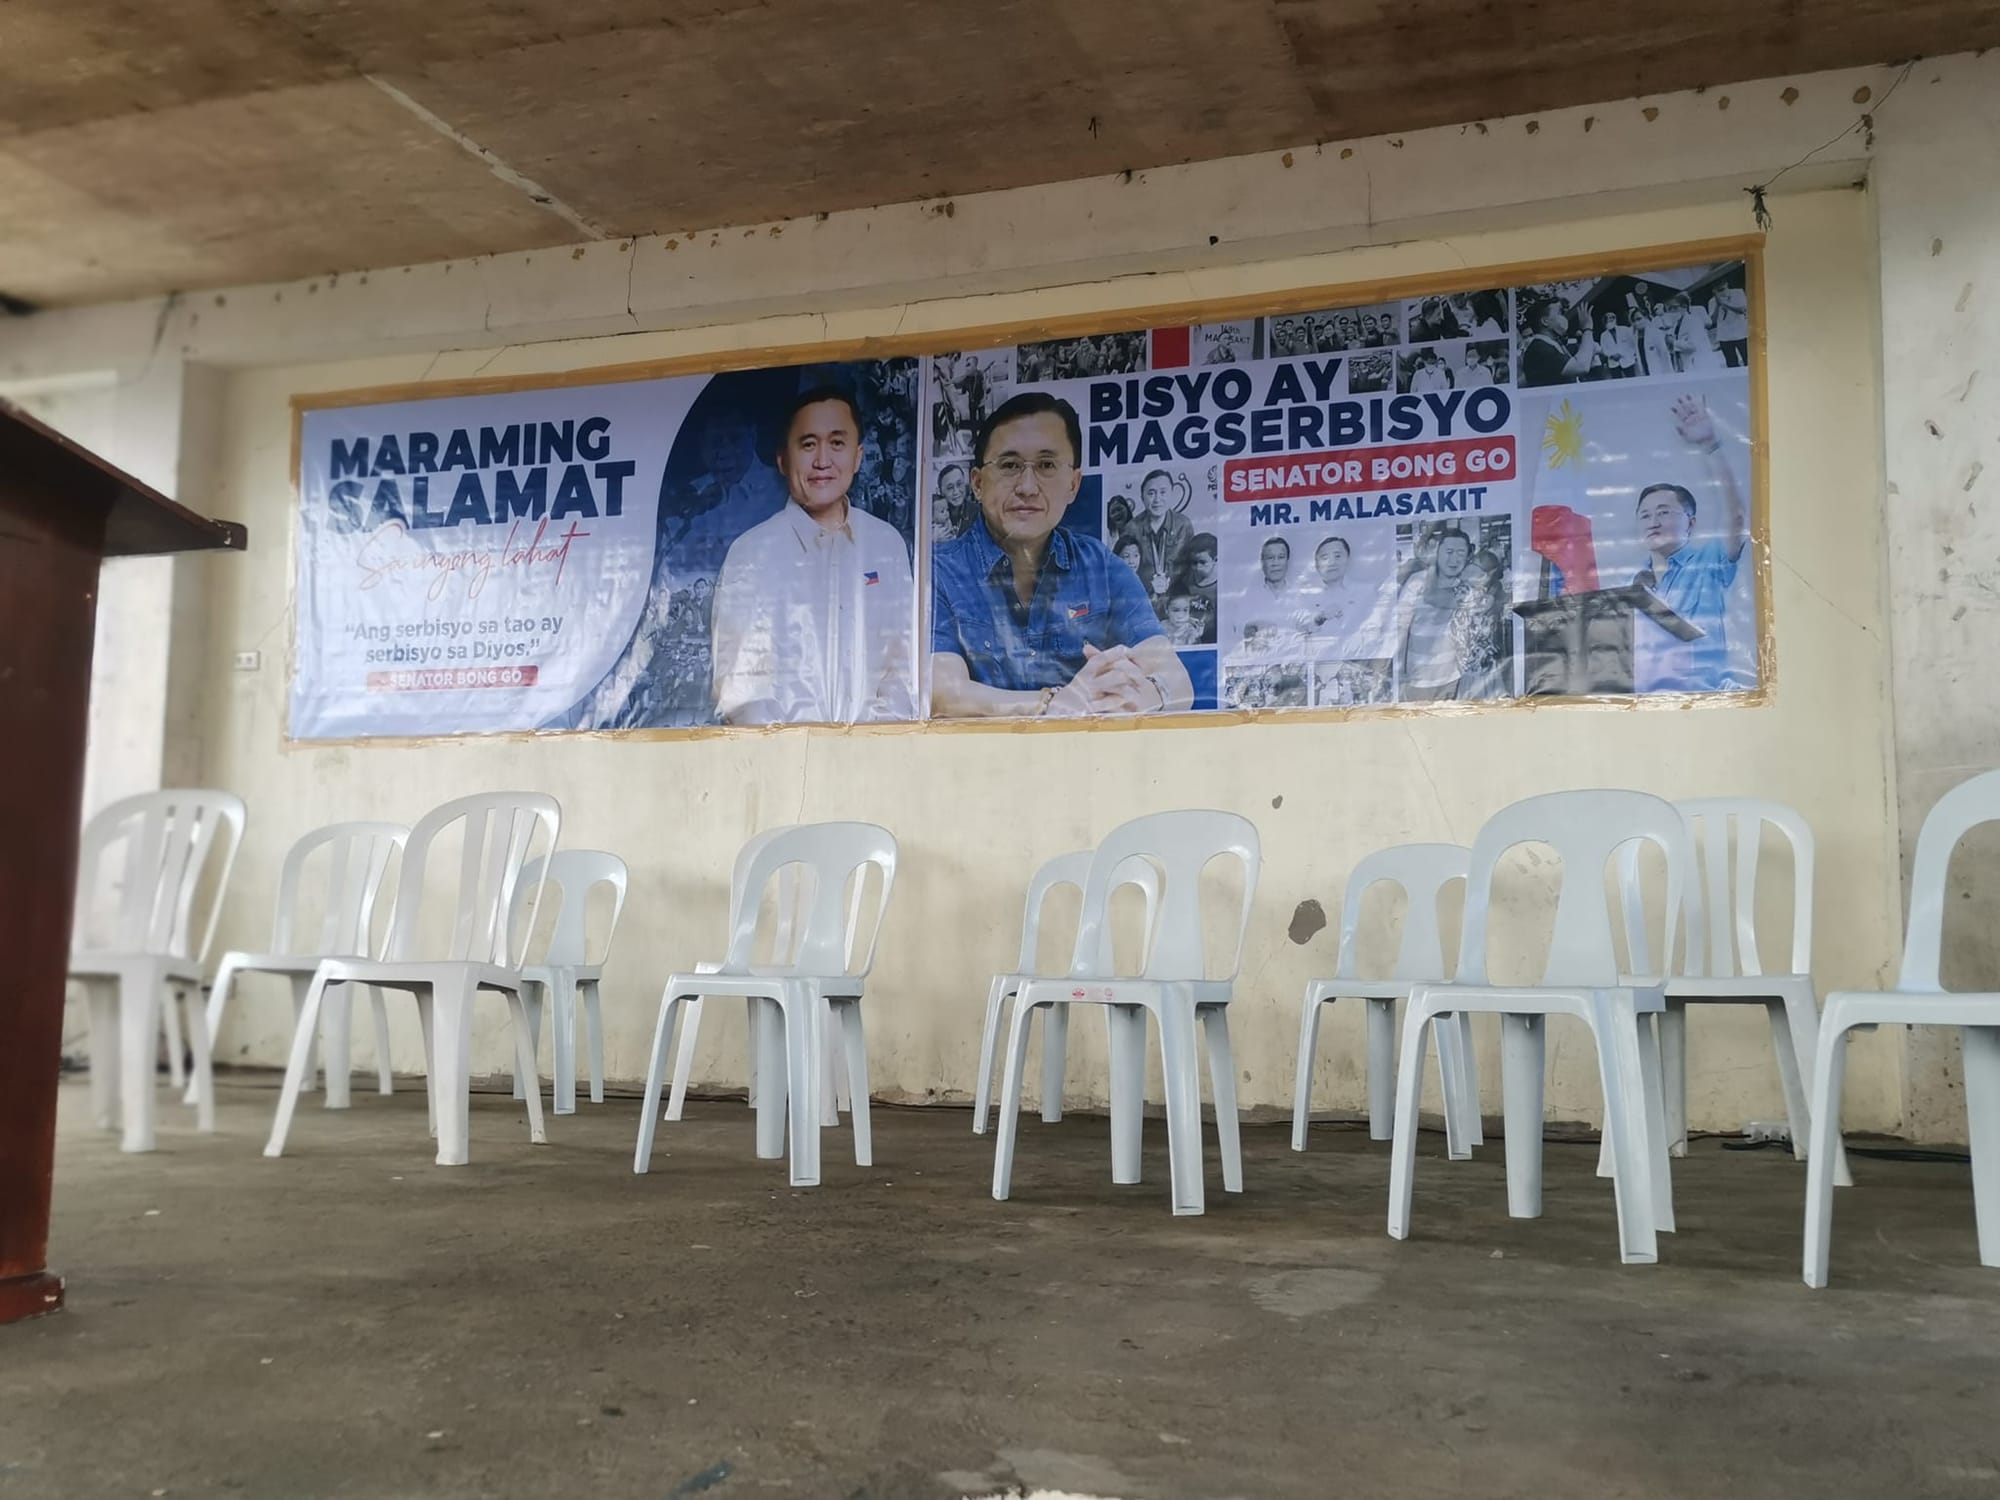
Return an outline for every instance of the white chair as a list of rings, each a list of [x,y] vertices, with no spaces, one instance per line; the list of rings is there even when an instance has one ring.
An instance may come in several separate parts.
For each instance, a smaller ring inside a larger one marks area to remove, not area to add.
[[[198,1130],[214,1130],[214,1099],[208,1032],[200,1000],[202,972],[247,818],[242,800],[215,790],[167,790],[129,797],[109,805],[87,823],[81,840],[75,934],[67,975],[82,985],[88,997],[93,1115],[101,1129],[122,1124],[121,1150],[147,1152],[155,1149],[155,1070],[163,1019],[172,1085],[178,1090],[184,1082],[179,1006],[186,1005]],[[160,992],[170,985],[174,995],[162,1013]],[[115,870],[110,855],[122,847]]]
[[[1469,1011],[1501,1014],[1502,1077],[1509,1212],[1519,1218],[1540,1217],[1546,1017],[1570,1014],[1588,1025],[1596,1048],[1605,1103],[1605,1132],[1612,1147],[1621,1257],[1628,1264],[1657,1260],[1656,1233],[1674,1228],[1656,1035],[1640,1016],[1664,1009],[1663,980],[1621,976],[1606,891],[1607,868],[1622,846],[1636,839],[1653,842],[1666,858],[1664,932],[1672,934],[1690,861],[1686,823],[1670,802],[1637,791],[1595,790],[1545,794],[1513,804],[1487,821],[1472,847],[1458,976],[1449,984],[1415,986],[1405,1018],[1397,1088],[1388,1224],[1391,1237],[1407,1238],[1411,1206],[1420,1084],[1430,1023],[1441,1016]],[[1542,979],[1528,986],[1499,986],[1488,982],[1489,919],[1496,869],[1503,854],[1524,843],[1550,846],[1561,860],[1560,890]]]
[[[1260,863],[1259,835],[1248,819],[1223,811],[1187,810],[1146,815],[1113,829],[1092,856],[1069,976],[1030,978],[1017,992],[1005,1062],[993,1183],[995,1200],[1009,1197],[1029,1028],[1036,1008],[1084,1003],[1108,1007],[1113,1181],[1125,1185],[1139,1182],[1148,1015],[1159,1023],[1168,1126],[1172,1211],[1179,1216],[1205,1211],[1196,1026],[1205,1031],[1225,1191],[1242,1191],[1241,1157],[1227,1007],[1240,965]],[[1155,864],[1163,879],[1140,978],[1118,978],[1102,935],[1112,890],[1124,882],[1126,862],[1137,859]],[[1209,979],[1199,880],[1210,861],[1228,855],[1242,863],[1243,896],[1224,977]]]
[[[238,977],[250,973],[286,976],[290,980],[295,1030],[313,974],[324,956],[365,958],[372,949],[374,907],[389,864],[408,836],[405,827],[387,822],[344,822],[321,827],[300,838],[289,850],[281,867],[270,947],[266,952],[228,951],[221,957],[207,1004],[206,1024],[209,1047],[213,1050]],[[350,987],[342,985],[328,1000],[320,1034],[325,1056],[325,1107],[336,1110],[350,1105]],[[394,1093],[386,1005],[379,991],[371,990],[379,1092]],[[300,898],[316,893],[320,899],[318,930],[309,938]],[[317,1074],[317,1062],[309,1058],[304,1086],[310,1089]],[[308,883],[309,868],[317,877]]]
[[[426,1047],[428,1100],[438,1166],[464,1165],[469,1159],[469,1112],[472,1003],[477,992],[504,994],[513,1016],[517,1071],[535,1077],[533,1048],[509,918],[524,868],[536,847],[553,848],[559,835],[560,809],[554,798],[537,793],[505,792],[467,796],[443,804],[421,818],[409,834],[382,960],[328,958],[318,964],[299,1020],[266,1156],[281,1156],[307,1072],[322,999],[328,985],[360,982],[415,995]],[[427,935],[420,927],[432,844],[454,827],[460,837],[457,878],[444,880],[454,902],[450,939],[438,958],[424,958]],[[546,1140],[538,1086],[527,1094],[531,1141]],[[524,931],[532,931],[536,905],[530,904]]]
[[[1834,1193],[1829,1167],[1835,1158],[1849,1031],[1886,1024],[1959,1026],[1980,1264],[2000,1269],[2000,992],[1946,992],[1941,984],[1940,965],[1948,867],[1955,848],[1974,827],[2000,820],[2000,769],[1980,774],[1947,792],[1925,818],[1919,836],[1910,881],[1911,903],[1903,957],[1896,990],[1836,993],[1829,995],[1821,1021],[1809,1105],[1814,1138],[1808,1150],[1803,1275],[1808,1287],[1826,1286]]]
[[[766,1012],[753,1026],[758,1157],[772,1160],[785,1153],[789,1118],[791,1185],[812,1187],[819,1180],[824,1008],[830,1001],[844,1035],[856,1165],[872,1165],[865,1039],[860,1005],[894,882],[898,849],[893,834],[873,824],[837,822],[790,827],[760,835],[749,858],[739,858],[732,894],[732,932],[726,961],[715,971],[671,974],[664,989],[650,1060],[634,1163],[635,1174],[649,1171],[668,1059],[681,1008],[698,996],[744,998],[752,1012]],[[773,966],[753,962],[762,891],[788,865],[804,865],[808,902],[792,961]],[[850,956],[849,881],[859,887],[871,865],[880,871],[880,890],[869,939],[857,970]]]
[[[805,867],[794,862],[777,871],[773,920],[766,944],[753,948],[753,967],[785,967],[797,962],[798,935],[809,909],[810,890],[802,876]],[[679,1121],[683,1114],[699,1038],[704,999],[698,995],[686,1000],[679,1024],[680,1038],[664,1121]],[[829,1043],[823,1047],[821,1124],[829,1127],[838,1126],[840,1110],[851,1105],[842,1049]],[[781,825],[755,835],[740,848],[732,872],[732,901],[728,929],[734,932],[737,918],[736,900],[741,896],[750,862],[768,842],[796,825]],[[850,894],[844,950],[846,967],[851,968],[864,894],[862,883],[854,882]],[[747,1103],[754,1108],[759,1093],[755,1066],[763,1007],[749,1006],[750,1058]],[[827,1013],[822,1015],[822,1041],[827,1041],[836,1030]],[[717,973],[723,965],[713,961],[696,964],[697,973]],[[761,909],[762,891],[750,893]],[[752,914],[753,923],[761,921],[760,909]]]
[[[579,995],[585,1007],[591,1102],[603,1103],[603,1035],[599,993],[602,975],[627,895],[628,869],[617,855],[602,851],[562,850],[525,868],[515,894],[515,921],[525,917],[528,899],[545,881],[557,888],[561,904],[541,962],[521,968],[522,995],[527,1006],[538,1057],[544,994],[550,1002],[552,1034],[554,1114],[576,1112],[575,1020]],[[600,884],[612,888],[613,905],[598,958],[590,959],[586,921],[588,898]],[[516,1074],[513,1097],[524,1098],[528,1081]],[[532,934],[522,930],[520,940],[524,945]]]
[[[992,1079],[999,1035],[1015,995],[1034,973],[1040,944],[1041,913],[1048,896],[1059,887],[1072,886],[1081,891],[1086,884],[1093,852],[1087,849],[1059,855],[1043,864],[1031,879],[1025,905],[1017,971],[993,976],[983,1023],[973,1133],[985,1134],[990,1112]],[[1061,1120],[1065,1072],[1068,1008],[1049,1007],[1043,1035],[1042,1117],[1047,1123]],[[1110,889],[1114,892],[1126,883],[1139,887],[1144,900],[1142,929],[1150,935],[1158,896],[1158,874],[1148,860],[1129,861]],[[1101,963],[1107,967],[1113,962],[1109,947],[1113,935],[1110,923],[1100,923]]]
[[[1795,1157],[1805,1159],[1810,1141],[1809,1114],[1803,1079],[1811,1072],[1819,1025],[1819,1010],[1811,970],[1815,849],[1811,828],[1797,811],[1778,802],[1745,798],[1707,798],[1676,803],[1687,823],[1696,866],[1690,870],[1683,901],[1685,943],[1680,972],[1667,976],[1665,1009],[1658,1018],[1669,1152],[1684,1157],[1687,1149],[1686,1012],[1690,1003],[1759,1005],[1767,1012]],[[1764,827],[1775,829],[1789,844],[1794,872],[1790,939],[1777,966],[1765,972],[1757,935],[1757,884]],[[1657,971],[1650,961],[1636,862],[1638,845],[1628,845],[1620,860],[1630,966],[1636,972],[1662,972],[1672,958],[1671,948]],[[1840,1148],[1835,1180],[1843,1186],[1851,1182],[1844,1150]],[[1610,1175],[1608,1155],[1601,1154],[1599,1175]]]
[[[1343,997],[1367,1001],[1366,1069],[1370,1139],[1392,1139],[1396,1057],[1394,1012],[1418,982],[1442,982],[1449,978],[1437,912],[1439,898],[1448,884],[1465,880],[1470,851],[1454,844],[1411,844],[1379,851],[1357,863],[1344,892],[1335,977],[1309,981],[1302,1004],[1294,1102],[1292,1149],[1307,1150],[1311,1086],[1323,1006]],[[1471,1147],[1484,1143],[1470,1018],[1461,1012],[1454,1025],[1438,1032],[1440,1071],[1449,1154],[1454,1158],[1468,1157]],[[1401,887],[1408,900],[1392,976],[1367,980],[1358,975],[1357,946],[1362,899],[1374,885],[1387,882]]]

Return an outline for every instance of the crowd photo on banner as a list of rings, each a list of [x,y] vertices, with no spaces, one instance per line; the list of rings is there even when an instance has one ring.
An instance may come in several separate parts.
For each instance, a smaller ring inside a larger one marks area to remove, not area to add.
[[[1077,335],[1003,347],[304,410],[291,734],[297,738],[1136,715],[1498,701],[1527,696],[1737,693],[1761,685],[1754,520],[1751,281],[1735,260],[1517,285],[1494,285],[1205,324]]]

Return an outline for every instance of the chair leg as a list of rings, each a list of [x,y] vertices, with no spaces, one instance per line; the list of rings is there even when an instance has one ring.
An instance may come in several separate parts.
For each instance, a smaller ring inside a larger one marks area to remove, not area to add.
[[[90,1020],[90,1079],[93,1119],[99,1130],[118,1129],[122,1116],[120,1105],[122,1065],[119,1036],[119,993],[116,981],[92,978],[83,981]]]
[[[1405,1012],[1396,1085],[1387,1231],[1391,1238],[1407,1239],[1412,1208],[1414,1166],[1422,1080],[1432,1012],[1413,999]],[[1510,1191],[1514,1180],[1510,1169]]]
[[[753,1068],[757,1088],[756,1119],[756,1154],[760,1159],[777,1160],[786,1155],[786,1126],[788,1105],[802,1109],[808,1099],[817,1095],[817,1075],[810,1093],[795,1092],[789,1088],[788,1034],[779,1001],[758,996],[747,1003],[754,1018],[751,1029],[754,1053]],[[819,1128],[816,1107],[814,1115],[808,1117],[815,1129]]]
[[[1507,1188],[1510,1217],[1539,1218],[1542,1212],[1542,1135],[1544,1124],[1546,1016],[1503,1014],[1501,1020],[1502,1042],[1502,1080]]]
[[[1044,1123],[1056,1123],[1062,1120],[1066,1067],[1066,1044],[1070,1010],[1069,1006],[1057,1006],[1050,1009],[1044,1019],[1042,1035],[1040,1114]]]
[[[673,1046],[675,1025],[683,1006],[699,1005],[699,998],[674,995],[670,989],[662,998],[649,1059],[633,1168],[636,1175],[649,1171],[657,1126],[660,1120],[660,1098],[665,1078],[667,1058]]]
[[[1236,1083],[1227,1007],[1210,1005],[1200,1011],[1206,1045],[1225,1191],[1237,1194],[1243,1192],[1243,1179]]]
[[[170,997],[159,1007],[168,1058],[169,1084],[176,1092],[184,1089],[189,1081],[184,1059],[186,1050],[179,1013],[179,1005]]]
[[[820,1181],[820,1090],[823,1052],[820,1021],[824,1006],[819,996],[800,989],[776,1004],[780,1017],[771,1017],[765,1029],[773,1033],[782,1032],[784,1087],[773,1088],[774,1079],[768,1076],[760,1086],[780,1095],[772,1112],[789,1123],[789,1183],[795,1187],[817,1186]]]
[[[365,986],[370,1001],[375,1047],[379,1094],[389,1096],[395,1093],[389,1027],[386,1003],[380,986]]]
[[[1172,1212],[1178,1216],[1200,1215],[1205,1211],[1198,1060],[1196,1052],[1196,1020],[1191,997],[1170,993],[1164,1000],[1158,1015],[1168,1131]]]
[[[1837,1156],[1840,1110],[1847,1059],[1847,1026],[1837,999],[1830,1001],[1820,1024],[1809,1110],[1813,1138],[1808,1153],[1802,1277],[1808,1287],[1824,1288],[1828,1279],[1833,1193],[1832,1168]]]
[[[1370,1140],[1392,1140],[1394,1131],[1396,1044],[1396,1001],[1370,999],[1366,1004],[1367,1085]]]
[[[590,1096],[592,1104],[604,1103],[604,1046],[601,1010],[600,979],[593,978],[582,982],[581,989],[585,1014]]]
[[[1128,1186],[1142,1181],[1142,1145],[1148,1011],[1137,1005],[1112,1005],[1107,1008],[1110,1106],[1112,1135],[1112,1183]]]
[[[1464,1091],[1462,1050],[1465,1039],[1456,1013],[1439,1016],[1433,1024],[1438,1051],[1440,1094],[1442,1101],[1448,1160],[1466,1160],[1471,1158],[1471,1143],[1467,1137],[1465,1121],[1467,1110],[1462,1096]]]
[[[553,1112],[561,1116],[576,1112],[576,1060],[575,1056],[576,1010],[576,980],[572,973],[559,969],[553,974],[548,996],[552,1036]]]
[[[197,1116],[197,1131],[214,1133],[216,1104],[210,1043],[206,1028],[205,1009],[198,985],[178,985],[171,1003],[186,1007],[187,1030],[191,1060],[189,1089],[194,1093]]]
[[[209,1043],[211,1059],[219,1036],[221,1023],[240,967],[230,959],[226,959],[219,965],[206,1002],[204,1029]],[[198,1102],[191,1082],[184,1096],[184,1102],[192,1103]]]
[[[1459,1051],[1461,1070],[1459,1086],[1460,1098],[1465,1111],[1463,1138],[1471,1147],[1484,1146],[1478,1062],[1471,1013],[1459,1011],[1456,1015],[1456,1027],[1461,1039]]]
[[[517,1068],[528,1084],[526,1098],[531,1144],[546,1144],[546,1132],[535,1056],[537,1036],[529,1015],[525,999],[516,991],[501,991],[508,1003],[513,1023]]]
[[[872,1138],[869,1106],[867,1062],[861,1003],[858,999],[836,1000],[832,1007],[839,1019],[843,1034],[846,1072],[850,1088],[850,1114],[856,1166],[872,1166]]]
[[[1294,1100],[1291,1146],[1294,1151],[1306,1151],[1309,1130],[1311,1088],[1316,1067],[1317,1040],[1323,1005],[1315,996],[1313,986],[1308,986],[1301,1008],[1295,1075]],[[1372,1102],[1371,1098],[1371,1136],[1372,1132]]]
[[[2000,1267],[2000,1026],[1969,1026],[1961,1028],[1964,1081],[1980,1263],[1988,1267]]]
[[[840,1122],[840,1106],[845,1087],[845,1068],[842,1050],[835,1043],[834,1003],[823,999],[820,1003],[816,1020],[823,1043],[820,1056],[820,1123],[823,1128],[837,1128]]]
[[[437,1133],[437,1095],[435,1085],[437,1066],[434,1017],[432,997],[427,989],[417,989],[415,995],[425,1059],[425,1090],[429,1131],[434,1139]]]
[[[1661,1068],[1661,1082],[1665,1126],[1670,1154],[1676,1157],[1686,1157],[1688,1146],[1687,1104],[1687,1005],[1668,997],[1665,1010],[1658,1014],[1655,1025]],[[1795,1137],[1800,1126],[1794,1122]]]
[[[1810,1106],[1806,1091],[1816,1054],[1819,1025],[1818,1003],[1809,981],[1784,986],[1780,1004],[1768,1006],[1782,1082],[1785,1086],[1789,1122],[1792,1130],[1795,1156],[1802,1160],[1808,1156],[1812,1136]],[[1852,1177],[1843,1142],[1836,1132],[1836,1156],[1833,1181],[1836,1187],[1852,1186]],[[1796,1087],[1798,1097],[1794,1114],[1793,1091]]]
[[[664,1118],[669,1122],[681,1120],[693,1062],[703,1007],[703,998],[697,995],[681,997],[685,1012],[685,1023],[680,1038],[669,1098]],[[751,1057],[753,1073],[757,1056],[753,1038]]]
[[[152,963],[139,962],[124,971],[120,978],[119,1019],[122,1129],[121,1150],[133,1154],[155,1150],[155,1071],[161,1025],[159,1012],[163,977]]]
[[[300,1095],[305,1089],[311,1076],[314,1046],[325,984],[317,974],[305,981],[305,993],[298,999],[298,1011],[286,1072],[272,1129],[262,1154],[274,1158],[282,1156]]]
[[[351,1022],[353,985],[346,983],[330,986],[330,992],[323,1000],[320,1043],[324,1068],[324,1108],[332,1111],[351,1107]]]
[[[438,1166],[457,1166],[469,1163],[469,1114],[472,989],[469,978],[432,986],[435,1070],[429,1087],[436,1102],[437,1148],[435,1160]]]
[[[543,1004],[542,987],[538,984],[530,984],[524,987],[523,999],[528,1011],[533,1038],[533,1049],[530,1055],[529,1073],[533,1075],[535,1086],[539,1088],[539,1049]],[[518,1056],[514,1064],[511,1095],[517,1101],[525,1100],[527,1083]]]
[[[1006,976],[995,975],[991,982],[982,1028],[976,1089],[973,1128],[974,1134],[984,1134],[987,1128],[992,1100],[993,1069],[998,1045],[998,1036],[1011,992],[1006,983]]]
[[[1670,1137],[1667,1121],[1660,1034],[1668,1017],[1660,1014],[1660,1027],[1647,1026],[1644,1015],[1636,1016],[1635,1033],[1640,1064],[1642,1092],[1639,1099],[1647,1132],[1641,1142],[1651,1196],[1651,1210],[1655,1232],[1672,1232],[1676,1229],[1672,1197]]]
[[[1657,1261],[1653,1176],[1648,1160],[1654,1136],[1647,1121],[1645,1070],[1640,1035],[1645,1020],[1601,992],[1594,1000],[1591,1017],[1605,1103],[1605,1124],[1613,1158],[1613,1188],[1618,1221],[1621,1261],[1627,1264],[1651,1264]],[[1664,1151],[1664,1126],[1656,1140]]]
[[[1010,1023],[998,1104],[997,1135],[991,1196],[998,1201],[1006,1201],[1011,1191],[1011,1176],[1018,1130],[1021,1090],[1028,1043],[1028,1029],[1036,1010],[1045,1007],[1029,1005],[1017,994]],[[1113,1080],[1113,1106],[1114,1160],[1116,1156],[1117,1128],[1117,1082]]]
[[[321,1061],[317,1022],[309,1041],[308,1066],[302,1080],[302,1089],[309,1092],[318,1087]],[[296,974],[290,977],[295,1031],[304,1012],[308,992],[317,976]]]

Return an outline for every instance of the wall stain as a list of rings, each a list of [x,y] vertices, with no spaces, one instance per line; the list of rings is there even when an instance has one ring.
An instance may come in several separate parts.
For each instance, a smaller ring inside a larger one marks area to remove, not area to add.
[[[1294,944],[1303,946],[1328,925],[1324,907],[1315,899],[1308,898],[1297,905],[1288,928],[1288,936]]]

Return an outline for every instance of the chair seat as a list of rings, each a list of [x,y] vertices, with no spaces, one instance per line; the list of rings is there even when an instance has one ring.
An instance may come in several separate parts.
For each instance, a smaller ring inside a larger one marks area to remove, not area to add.
[[[559,965],[540,964],[525,966],[519,972],[522,982],[544,985],[552,985],[554,972],[559,969],[564,971],[575,981],[581,983],[601,980],[603,965],[597,964]]]
[[[327,958],[350,958],[357,962],[368,961],[360,955],[320,955],[232,952],[224,954],[220,965],[232,966],[240,971],[292,975],[311,976]]]
[[[1420,983],[1412,986],[1414,998],[1424,1002],[1455,1001],[1444,1008],[1492,1012],[1535,1011],[1538,1005],[1553,1001],[1564,1005],[1586,1000],[1598,990],[1582,986],[1517,986],[1465,985],[1448,983]],[[1631,993],[1636,1011],[1644,1014],[1665,1010],[1665,996],[1656,980],[1650,984],[1626,975],[1617,986],[1605,986],[1604,990],[1623,990]]]
[[[177,955],[101,950],[85,950],[71,952],[67,973],[74,978],[115,978],[134,963],[154,963],[160,965],[166,975],[173,978],[198,981],[201,977],[201,966],[197,960]]]
[[[863,978],[847,974],[821,975],[803,973],[789,967],[755,965],[746,970],[724,970],[720,966],[670,974],[668,988],[678,987],[705,996],[757,997],[767,995],[774,981],[798,982],[815,988],[824,999],[860,999],[866,986]]]
[[[2000,992],[1855,991],[1829,994],[1823,1019],[1827,1026],[1903,1024],[2000,1027]]]
[[[1767,974],[1710,978],[1691,976],[1675,976],[1666,981],[1666,992],[1669,999],[1700,1001],[1761,1001],[1782,998],[1783,989],[1812,985],[1811,975],[1802,974]]]
[[[1370,1000],[1401,1000],[1407,998],[1413,986],[1426,981],[1403,979],[1328,978],[1311,981],[1312,999],[1317,1002],[1346,998]]]
[[[521,971],[493,964],[467,961],[396,961],[345,958],[327,958],[318,961],[314,972],[325,971],[329,980],[380,984],[394,989],[398,980],[432,983],[456,980],[469,973],[479,987],[513,990],[518,988],[522,977]]]

